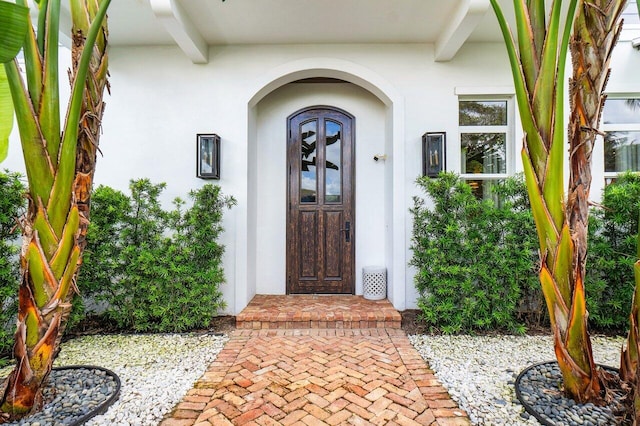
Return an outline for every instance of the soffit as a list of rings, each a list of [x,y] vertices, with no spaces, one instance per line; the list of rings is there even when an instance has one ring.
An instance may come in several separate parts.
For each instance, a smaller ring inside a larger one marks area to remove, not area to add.
[[[435,44],[435,61],[449,61],[466,42],[503,42],[489,0],[112,0],[109,11],[109,41],[112,46],[178,45],[194,63],[208,62],[208,46],[255,44],[323,44],[424,43]],[[500,0],[507,16],[512,16],[512,1]],[[63,6],[68,17],[68,3],[62,2]]]
[[[435,43],[454,18],[458,9],[477,0],[224,0],[112,0],[109,13],[110,43],[115,46],[128,45],[161,45],[174,44],[174,39],[155,15],[151,3],[171,3],[179,6],[208,45],[257,44],[390,43]],[[469,37],[469,41],[501,41],[500,34],[493,13],[490,9],[479,26]]]

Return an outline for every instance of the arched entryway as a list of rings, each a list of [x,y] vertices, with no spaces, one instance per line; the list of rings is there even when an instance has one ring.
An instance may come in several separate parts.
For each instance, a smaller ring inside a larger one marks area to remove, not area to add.
[[[348,104],[336,103],[322,96],[314,97],[296,105],[292,104],[284,118],[299,109],[314,105],[334,105],[354,114],[360,129],[371,128],[375,138],[363,138],[358,146],[365,149],[356,162],[366,162],[365,167],[357,166],[358,170],[370,168],[371,174],[368,178],[358,171],[358,178],[372,186],[370,190],[358,192],[375,196],[380,204],[375,207],[375,213],[364,216],[379,219],[383,223],[368,225],[365,219],[358,224],[369,229],[373,244],[368,243],[366,238],[358,238],[358,243],[367,246],[375,245],[375,241],[383,241],[382,248],[377,251],[388,271],[388,297],[397,309],[405,309],[405,295],[406,254],[404,196],[404,112],[402,99],[391,85],[370,70],[350,62],[332,58],[309,58],[282,65],[265,73],[248,103],[247,188],[248,196],[246,214],[237,215],[237,220],[247,224],[245,235],[237,234],[236,275],[239,279],[235,291],[235,310],[240,311],[256,293],[267,294],[285,294],[285,280],[277,280],[280,274],[267,271],[260,267],[267,255],[276,263],[284,259],[286,252],[286,241],[279,229],[271,231],[267,217],[277,221],[286,210],[264,211],[265,198],[276,197],[286,203],[286,177],[266,176],[261,171],[266,163],[278,170],[284,170],[286,161],[286,145],[279,145],[279,141],[286,140],[285,130],[275,132],[280,136],[271,140],[265,140],[263,133],[264,128],[284,121],[272,120],[265,124],[262,108],[271,95],[285,93],[289,84],[313,78],[341,80],[347,87],[365,91],[376,106],[376,117],[369,126],[362,125],[359,115]],[[356,294],[362,294],[359,272],[367,259],[363,259],[355,268]],[[275,283],[282,282],[280,289],[265,289],[263,283],[271,279]],[[387,154],[387,161],[374,163],[374,154]],[[267,158],[265,151],[281,151]],[[263,191],[265,187],[272,184],[273,191]],[[264,241],[268,241],[269,251],[264,249]],[[369,146],[369,139],[380,141]]]

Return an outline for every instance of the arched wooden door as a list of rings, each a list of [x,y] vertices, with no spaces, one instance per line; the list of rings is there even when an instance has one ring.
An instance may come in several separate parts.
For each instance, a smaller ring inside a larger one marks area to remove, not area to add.
[[[287,226],[287,293],[354,294],[355,229],[354,197],[354,118],[344,111],[329,107],[310,107],[297,112],[288,118],[288,193]]]

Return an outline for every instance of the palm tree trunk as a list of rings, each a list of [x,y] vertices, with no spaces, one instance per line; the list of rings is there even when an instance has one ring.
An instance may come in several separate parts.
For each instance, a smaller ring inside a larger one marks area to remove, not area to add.
[[[94,106],[98,95],[101,115],[101,99],[106,77],[106,61],[103,57],[106,45],[106,29],[104,22],[110,0],[93,1],[72,0],[72,16],[78,48],[82,53],[79,61],[74,61],[71,98],[63,131],[60,126],[58,84],[58,24],[61,0],[51,0],[39,3],[41,17],[37,34],[32,30],[24,46],[27,84],[23,83],[15,61],[5,66],[16,113],[29,184],[29,209],[22,222],[23,246],[21,253],[21,281],[19,291],[19,308],[14,347],[16,366],[3,385],[0,422],[20,418],[39,409],[41,402],[41,386],[49,375],[71,307],[70,300],[72,296],[83,247],[80,238],[88,222],[80,212],[78,200],[88,200],[84,193],[91,185],[83,186],[86,179],[78,176],[76,158],[84,156],[84,129],[90,121],[88,109]],[[95,152],[92,161],[87,169],[92,177],[91,169],[95,163]],[[98,46],[99,53],[94,52],[94,45]],[[85,84],[90,88],[85,96]],[[94,128],[99,130],[99,119]]]
[[[602,105],[602,94],[608,71],[609,58],[619,30],[620,13],[625,0],[571,0],[565,9],[560,0],[552,0],[548,23],[545,19],[547,10],[544,0],[513,0],[518,31],[513,36],[497,0],[491,0],[505,40],[515,84],[519,110],[525,134],[522,156],[528,191],[539,239],[541,260],[540,281],[547,305],[554,337],[554,348],[563,379],[565,393],[578,402],[601,402],[603,395],[603,382],[594,362],[587,324],[586,298],[584,288],[589,191],[591,179],[591,154]],[[563,186],[564,119],[563,114],[565,61],[571,44],[575,71],[571,86],[570,166],[571,174],[568,198],[565,202]]]
[[[109,90],[108,75],[107,34],[108,36],[107,22],[105,18],[92,51],[87,80],[85,85],[84,98],[78,130],[78,139],[76,151],[76,167],[73,188],[74,197],[80,215],[79,232],[77,239],[78,246],[82,254],[86,246],[86,236],[90,220],[90,200],[95,170],[101,130],[101,125],[105,104],[102,99],[105,89]],[[94,19],[99,6],[98,0],[71,0],[71,9],[73,18],[72,39],[72,77],[77,74],[80,59],[86,43],[86,37],[90,24]],[[65,310],[61,328],[56,346],[58,348],[66,326],[74,293],[67,294],[67,302],[69,309]],[[76,282],[79,268],[72,281]]]
[[[570,231],[572,246],[572,259],[570,277],[573,299],[573,303],[586,304],[578,298],[584,298],[584,281],[587,256],[587,246],[589,199],[591,180],[591,168],[593,147],[599,132],[600,119],[605,99],[604,90],[608,80],[610,58],[621,29],[621,16],[626,0],[586,0],[580,5],[573,29],[573,33],[570,43],[573,71],[569,86],[571,110],[568,133],[570,174],[566,207],[566,218]],[[589,315],[582,315],[579,319],[579,325],[572,317],[571,326],[583,336],[574,337],[584,342],[584,347],[572,346],[570,337],[559,335],[562,341],[556,342],[556,352],[566,384],[569,375],[580,377],[584,382],[595,370],[590,341],[588,337],[587,319]],[[586,395],[575,399],[592,401],[602,396],[595,380],[591,380],[584,389]]]

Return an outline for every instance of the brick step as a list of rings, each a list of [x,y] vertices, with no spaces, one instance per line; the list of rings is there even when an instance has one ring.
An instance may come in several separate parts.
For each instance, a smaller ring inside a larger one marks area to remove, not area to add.
[[[310,320],[306,321],[270,320],[265,321],[257,320],[249,320],[236,318],[236,329],[250,329],[254,330],[261,329],[355,329],[380,328],[401,329],[401,320],[387,320],[380,321],[376,320]]]
[[[236,328],[241,329],[347,329],[384,328],[397,329],[401,328],[401,316],[388,300],[374,301],[367,300],[360,296],[332,296],[303,295],[287,296],[257,295],[250,303],[236,318]]]

